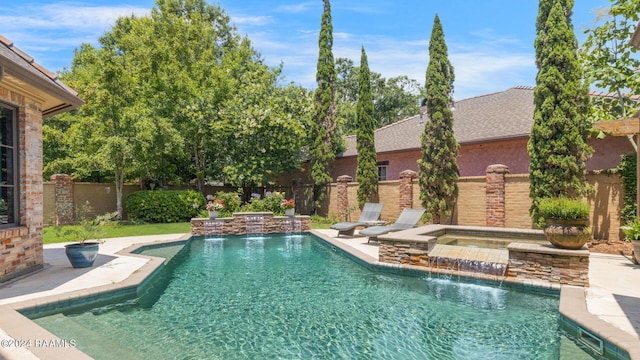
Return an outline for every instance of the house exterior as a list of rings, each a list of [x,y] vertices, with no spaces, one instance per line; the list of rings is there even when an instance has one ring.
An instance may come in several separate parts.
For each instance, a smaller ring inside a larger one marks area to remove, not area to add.
[[[0,195],[0,282],[43,267],[42,231],[43,225],[43,181],[42,174],[43,162],[42,129],[43,119],[79,107],[82,103],[75,92],[57,79],[56,75],[46,70],[7,39],[0,35],[0,162],[1,166]]]
[[[534,114],[533,87],[518,86],[499,92],[456,101],[454,111],[454,133],[460,146],[457,160],[460,176],[485,176],[486,167],[495,164],[507,165],[511,174],[528,174],[529,158],[527,147]],[[420,145],[424,122],[429,120],[424,116],[417,115],[375,130],[375,142],[380,180],[397,180],[400,173],[405,170],[418,171],[417,160],[421,158]],[[627,139],[619,137],[607,137],[601,140],[589,140],[594,152],[587,164],[587,170],[597,170],[614,168],[618,165],[622,154],[635,151]],[[349,175],[355,179],[357,165],[356,136],[346,136],[347,149],[336,158],[332,174],[334,180],[343,175]],[[592,92],[592,96],[600,95]]]

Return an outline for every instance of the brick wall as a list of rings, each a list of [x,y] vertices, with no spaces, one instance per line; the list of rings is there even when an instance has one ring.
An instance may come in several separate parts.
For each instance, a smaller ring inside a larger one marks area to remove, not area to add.
[[[623,197],[622,181],[617,175],[589,174],[587,178],[589,183],[593,186],[595,192],[587,198],[591,205],[591,224],[593,231],[593,238],[597,240],[622,240],[623,236],[619,229],[621,225],[619,218]],[[487,226],[487,176],[471,176],[469,177],[460,177],[458,183],[459,193],[452,218],[443,220],[442,224],[450,224],[472,226]],[[531,203],[529,196],[529,180],[527,174],[504,174],[504,227],[510,228],[531,229],[535,228],[529,214],[529,210]],[[400,180],[379,182],[379,201],[384,204],[381,219],[389,221],[395,221],[400,213]],[[412,207],[421,208],[419,185],[416,180],[412,182],[413,195]],[[351,181],[348,185],[349,204],[357,204],[356,195],[357,183]],[[337,215],[337,198],[334,194],[328,198],[329,215]],[[357,219],[360,213],[358,209],[351,214],[351,219]],[[335,184],[331,188],[335,193]]]
[[[19,168],[20,203],[19,216],[20,226],[13,228],[5,228],[0,231],[0,283],[19,275],[42,267],[43,261],[42,236],[43,220],[42,140],[42,115],[38,101],[11,89],[0,86],[0,100],[17,107],[18,113]]]

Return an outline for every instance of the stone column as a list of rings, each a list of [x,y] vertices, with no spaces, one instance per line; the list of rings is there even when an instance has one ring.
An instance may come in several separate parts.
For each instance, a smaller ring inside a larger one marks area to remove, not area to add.
[[[418,177],[418,173],[414,171],[410,170],[403,170],[399,175],[399,210],[401,213],[404,208],[413,208],[413,186],[412,181]]]
[[[72,178],[68,175],[64,174],[53,174],[50,179],[54,184],[55,188],[55,198],[56,220],[56,225],[63,225],[72,224],[75,222],[74,207],[73,184]]]
[[[505,176],[509,171],[508,166],[498,164],[491,165],[486,168],[486,226],[499,227],[505,227]]]
[[[344,221],[349,221],[349,206],[347,186],[349,182],[353,181],[352,177],[348,175],[342,175],[337,178],[337,208],[339,214],[344,214]]]

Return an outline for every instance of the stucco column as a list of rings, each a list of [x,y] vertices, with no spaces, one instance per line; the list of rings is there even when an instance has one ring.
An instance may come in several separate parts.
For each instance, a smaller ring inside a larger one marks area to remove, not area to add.
[[[349,213],[348,208],[349,208],[347,188],[347,184],[353,180],[352,176],[346,175],[342,175],[337,178],[337,206],[339,214],[344,214],[344,221],[349,221]]]
[[[412,181],[418,177],[418,173],[414,171],[410,170],[403,170],[399,175],[399,210],[401,213],[404,208],[413,208],[413,186]]]
[[[53,174],[50,179],[54,184],[55,188],[55,198],[56,220],[56,226],[63,225],[72,224],[75,222],[74,209],[73,182],[71,176],[64,174]]]
[[[499,227],[505,227],[505,176],[509,171],[508,166],[499,164],[491,165],[486,168],[486,226]]]

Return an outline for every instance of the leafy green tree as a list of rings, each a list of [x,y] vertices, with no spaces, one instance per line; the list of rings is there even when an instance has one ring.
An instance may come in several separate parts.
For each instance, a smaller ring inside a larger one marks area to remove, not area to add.
[[[429,120],[425,122],[424,129],[421,139],[421,146],[422,158],[418,160],[420,195],[426,218],[439,224],[443,217],[450,216],[458,193],[457,181],[459,176],[456,159],[458,154],[458,145],[453,132],[453,114],[451,108],[453,96],[454,69],[448,58],[448,52],[440,19],[435,15],[429,46],[429,62],[426,73],[425,89],[427,112]]]
[[[362,46],[359,79],[359,87],[357,105],[357,121],[358,125],[357,132],[357,163],[356,180],[358,183],[357,198],[361,208],[366,202],[372,201],[377,194],[378,175],[377,172],[377,155],[375,147],[374,134],[376,123],[373,115],[374,109],[369,76],[369,70],[366,53]]]
[[[279,73],[258,62],[254,62],[242,75],[238,80],[237,86],[242,92],[228,101],[223,112],[224,122],[220,123],[218,132],[224,138],[219,140],[224,144],[224,154],[231,159],[223,169],[226,180],[234,186],[243,187],[246,198],[256,187],[274,183],[277,176],[299,168],[302,154],[301,149],[304,144],[306,119],[310,113],[312,103],[310,94],[303,89],[292,85],[285,87],[276,87]]]
[[[148,73],[152,74],[147,86],[149,106],[158,118],[167,119],[185,141],[185,147],[173,150],[185,152],[175,158],[191,164],[190,175],[196,178],[198,189],[202,191],[207,176],[222,181],[222,170],[226,160],[219,155],[224,154],[219,137],[213,130],[215,125],[222,120],[219,114],[232,94],[233,81],[242,71],[242,66],[252,62],[256,55],[254,50],[236,34],[227,15],[220,7],[207,4],[204,0],[159,0],[150,17],[151,29],[145,48]]]
[[[582,72],[577,56],[577,41],[567,14],[571,13],[572,1],[566,1],[567,7],[563,7],[563,1],[541,0],[539,8],[537,36],[535,41],[538,69],[534,94],[534,121],[528,146],[530,158],[530,195],[532,202],[530,213],[535,222],[539,222],[538,205],[542,198],[565,196],[573,198],[583,195],[588,189],[585,176],[586,162],[592,150],[585,141],[590,124],[585,120],[588,109],[588,90],[582,80]]]
[[[329,0],[323,0],[324,8],[322,16],[319,38],[319,54],[317,66],[316,80],[318,84],[315,94],[315,111],[313,127],[311,131],[310,165],[312,178],[314,186],[314,199],[316,208],[320,206],[320,202],[326,197],[327,186],[332,180],[330,174],[338,145],[335,136],[336,97],[335,92],[336,72],[332,50],[333,43],[332,24]]]
[[[600,96],[592,98],[589,118],[594,121],[603,120],[609,120],[629,117],[638,110],[636,101],[629,98],[634,95],[640,95],[640,74],[637,70],[640,66],[640,60],[636,54],[637,50],[629,41],[638,23],[640,11],[640,0],[609,0],[612,4],[609,9],[602,9],[598,16],[602,21],[598,26],[584,31],[588,36],[578,52],[588,82],[598,88],[603,89],[614,96]],[[632,146],[636,146],[635,141],[629,136]]]
[[[381,74],[370,71],[371,92],[374,103],[374,111],[373,116],[376,121],[376,128],[384,126],[417,114],[419,110],[419,101],[420,91],[418,82],[405,76],[401,76],[385,79]],[[345,58],[336,59],[337,76],[336,85],[337,103],[336,126],[341,134],[355,134],[357,128],[356,113],[356,106],[358,94],[358,85],[359,67],[354,66],[352,60]]]

